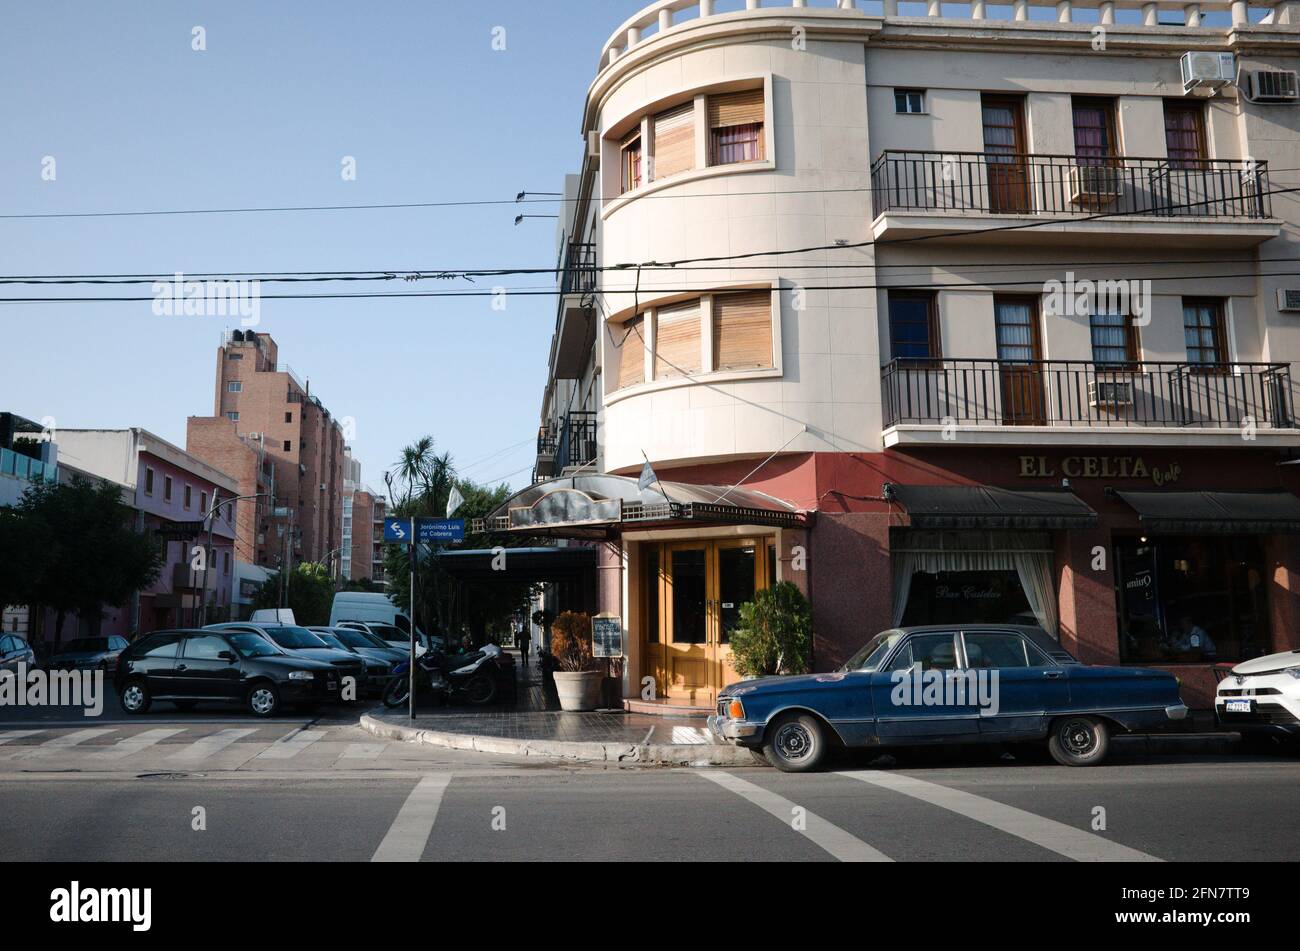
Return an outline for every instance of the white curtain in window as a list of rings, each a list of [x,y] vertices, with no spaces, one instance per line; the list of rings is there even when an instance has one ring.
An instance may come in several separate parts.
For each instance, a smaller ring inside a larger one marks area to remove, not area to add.
[[[901,625],[908,601],[913,575],[918,569],[918,554],[904,551],[897,551],[892,554],[893,584],[893,626]]]
[[[1057,600],[1053,578],[1053,559],[1049,553],[1040,550],[1014,553],[1015,566],[1022,589],[1040,627],[1053,638],[1058,638]]]

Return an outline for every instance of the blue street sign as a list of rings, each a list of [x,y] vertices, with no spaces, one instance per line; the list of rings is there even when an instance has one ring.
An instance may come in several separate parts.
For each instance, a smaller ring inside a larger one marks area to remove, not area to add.
[[[409,543],[412,535],[411,520],[400,518],[389,518],[384,520],[384,542]]]
[[[417,518],[415,528],[418,541],[423,542],[460,542],[465,540],[465,521],[461,519],[447,519]]]

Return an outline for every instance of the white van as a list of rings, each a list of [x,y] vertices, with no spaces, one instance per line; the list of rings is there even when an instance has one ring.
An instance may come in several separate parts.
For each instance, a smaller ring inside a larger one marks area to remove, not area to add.
[[[337,592],[332,603],[329,625],[333,626],[343,621],[356,621],[384,625],[400,629],[408,639],[412,623],[407,614],[396,607],[387,595],[380,593],[354,592]],[[428,644],[428,637],[417,628],[418,640],[424,644]]]

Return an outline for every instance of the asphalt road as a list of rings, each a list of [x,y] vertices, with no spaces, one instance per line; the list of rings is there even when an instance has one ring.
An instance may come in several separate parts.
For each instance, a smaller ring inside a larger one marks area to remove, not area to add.
[[[762,768],[677,770],[555,766],[380,740],[352,725],[356,716],[258,721],[236,712],[183,715],[161,710],[155,715],[63,724],[58,721],[0,723],[0,842],[7,860],[543,860],[660,860],[903,861],[1294,860],[1300,856],[1300,813],[1294,807],[1300,764],[1296,756],[1130,756],[1098,769],[1070,769],[1033,761],[928,754],[890,766],[849,759],[825,775],[793,776]],[[204,828],[194,829],[197,808]]]

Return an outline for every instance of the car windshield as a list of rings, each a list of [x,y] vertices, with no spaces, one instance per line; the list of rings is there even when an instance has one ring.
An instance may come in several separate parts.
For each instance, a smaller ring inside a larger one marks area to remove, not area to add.
[[[266,628],[267,632],[276,643],[283,647],[291,649],[318,648],[326,646],[320,638],[305,628],[285,625],[283,626]]]
[[[318,631],[312,631],[313,634],[328,646],[340,649],[347,649],[344,643],[337,636],[330,632]]]
[[[370,624],[370,629],[386,641],[409,641],[410,634],[394,626],[382,624]]]
[[[108,642],[106,638],[83,638],[70,641],[65,650],[70,653],[89,652],[97,652],[109,650]]]
[[[241,656],[248,658],[277,655],[279,651],[270,643],[260,636],[252,633],[231,633],[227,636]]]
[[[892,648],[903,635],[897,631],[887,631],[877,635],[844,664],[840,669],[844,671],[856,670],[861,671],[873,671],[878,668]]]
[[[349,647],[358,648],[387,647],[388,643],[379,638],[363,631],[346,628],[338,628],[333,631],[335,638]]]

